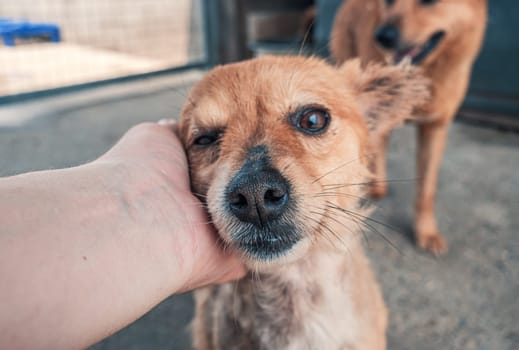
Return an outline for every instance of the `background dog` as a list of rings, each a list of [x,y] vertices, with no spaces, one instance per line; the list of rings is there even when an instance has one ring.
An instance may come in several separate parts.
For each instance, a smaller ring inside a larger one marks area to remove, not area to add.
[[[338,64],[350,58],[359,57],[365,65],[369,62],[384,62],[391,64],[407,59],[423,68],[424,73],[432,80],[432,99],[417,110],[415,119],[418,123],[418,151],[417,160],[418,184],[416,204],[415,233],[418,246],[435,254],[439,254],[447,251],[447,243],[438,230],[435,213],[435,199],[439,167],[443,155],[448,128],[458,109],[466,93],[473,63],[480,49],[485,31],[487,15],[487,0],[347,0],[338,11],[332,31],[330,47],[333,56]],[[377,197],[385,196],[387,189],[385,163],[387,136],[383,136],[374,149],[378,155],[373,167],[378,180],[372,188],[372,194]]]
[[[182,112],[179,133],[188,155],[193,190],[207,207],[224,247],[238,250],[251,273],[240,281],[195,292],[196,306],[193,334],[196,349],[385,349],[387,314],[380,292],[359,240],[365,212],[359,205],[371,176],[367,168],[367,155],[371,153],[370,133],[376,138],[408,116],[416,105],[424,103],[428,97],[427,81],[410,66],[370,66],[362,71],[359,60],[348,62],[337,69],[316,58],[291,57],[264,57],[216,68],[193,89]]]

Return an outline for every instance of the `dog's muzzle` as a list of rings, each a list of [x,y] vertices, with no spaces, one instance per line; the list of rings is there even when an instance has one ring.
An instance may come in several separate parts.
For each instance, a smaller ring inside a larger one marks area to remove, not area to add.
[[[235,221],[232,226],[236,229],[231,232],[231,238],[238,247],[254,257],[262,259],[270,259],[281,255],[290,249],[299,239],[299,234],[292,223],[294,208],[290,184],[287,180],[276,168],[271,165],[267,146],[256,146],[249,151],[243,165],[227,185],[225,196],[228,211]]]

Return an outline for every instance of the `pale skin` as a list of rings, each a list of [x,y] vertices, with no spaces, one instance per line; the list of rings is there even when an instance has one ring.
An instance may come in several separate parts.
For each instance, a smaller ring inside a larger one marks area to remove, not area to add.
[[[238,258],[231,253],[222,249],[201,203],[191,194],[186,160],[182,146],[169,125],[150,124],[135,126],[107,153],[95,161],[75,168],[37,172],[0,179],[0,298],[2,305],[0,316],[0,348],[19,349],[74,349],[85,348],[119,330],[140,317],[168,296],[206,285],[225,282],[243,276],[244,269]]]

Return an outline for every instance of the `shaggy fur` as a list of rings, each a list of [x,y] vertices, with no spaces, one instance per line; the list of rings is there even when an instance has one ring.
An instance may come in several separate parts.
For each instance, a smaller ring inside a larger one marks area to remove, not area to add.
[[[394,25],[400,32],[398,49],[424,46],[435,33],[443,32],[444,36],[437,46],[419,63],[425,74],[432,82],[431,88],[432,98],[415,112],[418,131],[418,184],[415,229],[416,239],[419,246],[435,254],[441,254],[447,250],[447,244],[437,227],[435,211],[435,199],[438,173],[445,145],[448,128],[458,109],[466,93],[473,63],[481,47],[487,19],[487,0],[440,0],[436,1],[402,0],[347,0],[338,11],[333,28],[330,45],[332,55],[339,64],[351,58],[359,57],[364,65],[374,62],[393,64],[395,57],[395,51],[383,49],[376,43],[375,34],[378,29],[387,24]],[[381,137],[374,148],[377,153],[374,169],[378,180],[372,188],[372,194],[376,197],[383,197],[387,191],[385,160],[387,135]]]
[[[387,67],[371,66],[363,72],[358,61],[351,61],[336,69],[319,59],[296,57],[262,57],[257,59],[215,68],[192,91],[182,113],[179,132],[189,159],[193,191],[206,205],[224,246],[238,251],[249,270],[249,275],[238,282],[202,289],[196,292],[196,314],[193,326],[194,345],[198,350],[217,349],[315,349],[384,350],[387,314],[381,294],[359,239],[365,211],[358,205],[364,194],[364,184],[370,181],[366,155],[372,152],[369,134],[385,133],[408,116],[414,104],[424,103],[428,97],[425,78],[410,66]],[[282,219],[297,234],[298,242],[280,255],[260,258],[239,247],[238,240],[253,234],[274,237],[285,234],[270,228],[270,223],[259,229],[237,219],[230,211],[225,195],[227,186],[244,165],[260,161],[266,154],[269,162],[291,185],[290,202],[292,208]],[[329,113],[330,123],[324,133],[317,135],[306,134],[289,122],[295,112],[309,106],[325,109]]]

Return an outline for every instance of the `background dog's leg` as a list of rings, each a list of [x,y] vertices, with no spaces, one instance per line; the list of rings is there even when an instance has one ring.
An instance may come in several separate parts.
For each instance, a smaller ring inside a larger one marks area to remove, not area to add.
[[[386,172],[387,164],[386,158],[387,156],[387,147],[390,136],[389,131],[387,134],[383,135],[374,147],[374,152],[372,162],[373,171],[374,177],[374,181],[370,187],[372,197],[377,198],[381,198],[386,196],[387,192],[387,170]]]
[[[417,158],[418,183],[416,205],[415,231],[417,244],[423,249],[437,255],[444,253],[447,249],[447,243],[440,233],[437,226],[435,210],[435,199],[438,175],[441,162],[443,156],[449,123],[428,123],[428,124],[418,124],[418,160]]]

